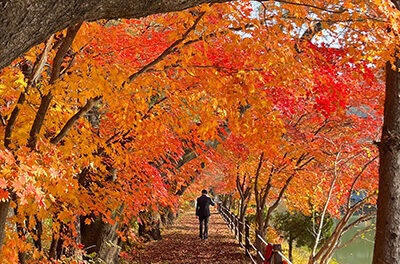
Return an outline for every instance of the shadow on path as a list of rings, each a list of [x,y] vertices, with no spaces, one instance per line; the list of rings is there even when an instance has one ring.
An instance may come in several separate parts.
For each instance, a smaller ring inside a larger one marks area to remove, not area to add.
[[[149,263],[156,264],[171,264],[175,263],[180,264],[204,263],[215,264],[243,264],[252,263],[249,259],[245,257],[244,252],[239,246],[233,235],[219,214],[214,210],[209,221],[209,239],[205,240],[201,240],[198,236],[198,220],[194,214],[194,209],[193,212],[188,212],[180,216],[176,222],[163,232],[163,239],[159,241],[153,241],[145,244],[144,248],[137,252],[134,263],[141,264],[145,264]]]

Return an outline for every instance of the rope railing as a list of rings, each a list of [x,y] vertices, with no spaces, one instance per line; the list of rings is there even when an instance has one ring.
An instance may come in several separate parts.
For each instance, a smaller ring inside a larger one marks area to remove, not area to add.
[[[268,246],[272,246],[272,255],[269,263],[274,264],[283,264],[281,263],[293,264],[282,253],[281,244],[271,244],[265,241],[262,236],[252,229],[247,221],[241,221],[231,212],[220,203],[218,203],[218,209],[219,213],[227,224],[231,231],[233,232],[241,247],[244,248],[246,256],[250,257],[252,263],[257,264],[263,264],[265,261],[265,248]],[[255,238],[255,245],[251,242],[251,237]]]

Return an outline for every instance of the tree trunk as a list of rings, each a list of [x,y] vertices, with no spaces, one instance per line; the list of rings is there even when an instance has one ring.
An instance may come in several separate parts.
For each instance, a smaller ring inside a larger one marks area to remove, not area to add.
[[[257,208],[256,213],[256,247],[262,254],[264,251],[264,245],[257,235],[259,235],[263,238],[265,237],[264,222],[264,209],[266,208]],[[258,253],[256,257],[257,260],[257,263],[262,263],[262,260]]]
[[[265,245],[258,236],[258,235],[264,238],[265,236],[264,230],[256,230],[256,247],[259,252],[264,255],[265,249]],[[263,262],[262,258],[261,258],[260,254],[256,253],[256,259],[258,264],[262,264]]]
[[[239,232],[243,234],[244,228],[244,222],[246,214],[248,204],[247,206],[247,202],[249,201],[243,200],[242,199],[239,213],[239,217],[238,217],[240,222],[239,225]]]
[[[120,246],[121,241],[119,236],[116,231],[117,231],[118,227],[118,223],[117,222],[112,225],[110,224],[103,224],[105,225],[103,229],[103,231],[101,235],[101,240],[100,247],[98,251],[98,258],[104,261],[99,263],[119,264],[119,255],[121,247]]]
[[[292,263],[293,262],[293,258],[292,254],[293,248],[293,239],[294,238],[290,237],[288,242],[289,250],[289,259]]]
[[[10,201],[5,201],[7,202],[0,202],[0,252],[4,240],[6,231],[5,230],[6,221],[9,209]]]
[[[142,223],[139,223],[139,228],[138,230],[139,236],[145,239],[145,241],[156,240],[160,240],[162,239],[160,226],[160,216],[157,214],[155,215],[150,212],[145,212],[140,214],[141,220]]]
[[[383,124],[381,141],[379,145],[380,164],[379,171],[379,184],[378,205],[376,231],[373,264],[400,264],[400,167],[400,76],[398,71],[400,67],[400,61],[397,57],[395,63],[396,69],[392,70],[390,62],[386,63],[386,91],[384,109],[384,124]]]
[[[37,215],[34,216],[35,220],[36,224],[35,223],[35,228],[33,231],[36,236],[36,240],[34,237],[33,241],[36,248],[40,251],[42,251],[42,242],[43,226],[42,221],[38,219]]]
[[[120,240],[118,234],[117,235],[118,223],[113,224],[113,225],[103,222],[101,216],[97,216],[95,221],[88,225],[84,224],[85,217],[81,217],[81,235],[82,243],[89,254],[95,252],[100,260],[97,260],[101,263],[118,263],[118,255],[120,251]]]
[[[160,216],[162,224],[165,225],[169,225],[173,224],[174,221],[176,217],[175,218],[175,213],[173,212],[171,208],[167,207],[166,206]]]
[[[140,224],[139,222],[139,226],[138,233],[139,231],[139,236],[144,238],[146,242],[147,241],[156,240],[160,240],[162,239],[160,227],[160,223],[158,222],[151,222],[149,223],[144,223]]]
[[[56,259],[56,250],[58,242],[58,238],[55,238],[55,236],[53,233],[51,244],[49,250],[49,255],[48,259],[52,260]]]
[[[24,241],[26,240],[26,236],[25,231],[23,225],[24,227],[24,222],[21,223],[17,222],[16,225],[16,229],[18,236],[20,240]],[[25,264],[26,262],[26,255],[25,251],[19,251],[18,254],[19,264]],[[18,207],[14,208],[13,207],[14,213],[14,215],[18,215]],[[16,200],[15,197],[14,199]]]

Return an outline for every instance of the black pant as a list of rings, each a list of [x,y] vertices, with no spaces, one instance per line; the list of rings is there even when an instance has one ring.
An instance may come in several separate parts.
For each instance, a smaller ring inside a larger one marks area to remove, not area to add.
[[[199,230],[200,232],[199,237],[202,238],[208,238],[208,225],[209,217],[199,217]],[[204,225],[204,234],[203,231],[203,223]]]

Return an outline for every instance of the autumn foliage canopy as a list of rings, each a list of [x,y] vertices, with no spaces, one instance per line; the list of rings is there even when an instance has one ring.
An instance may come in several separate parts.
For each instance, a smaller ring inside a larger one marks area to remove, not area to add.
[[[237,178],[252,186],[261,157],[262,163],[257,181],[261,185],[270,187],[267,203],[274,202],[289,179],[283,197],[286,207],[309,213],[316,208],[322,209],[330,186],[335,182],[328,208],[330,214],[337,217],[353,191],[364,191],[370,194],[368,202],[374,205],[377,186],[376,141],[382,121],[382,74],[380,68],[390,52],[378,49],[380,44],[393,41],[393,36],[384,28],[391,20],[386,10],[371,2],[368,11],[364,4],[330,4],[320,1],[302,5],[269,1],[258,5],[244,0],[227,4],[204,5],[187,11],[152,16],[141,19],[101,21],[80,24],[53,35],[44,43],[35,47],[0,73],[1,122],[0,129],[0,198],[3,204],[9,204],[6,232],[0,259],[2,263],[16,263],[24,257],[27,264],[69,259],[81,261],[89,250],[88,228],[101,222],[113,226],[121,242],[137,241],[137,225],[149,220],[145,216],[170,210],[175,212],[187,197],[194,197],[202,188],[211,187],[216,194],[235,194]],[[364,32],[374,24],[375,32]]]

